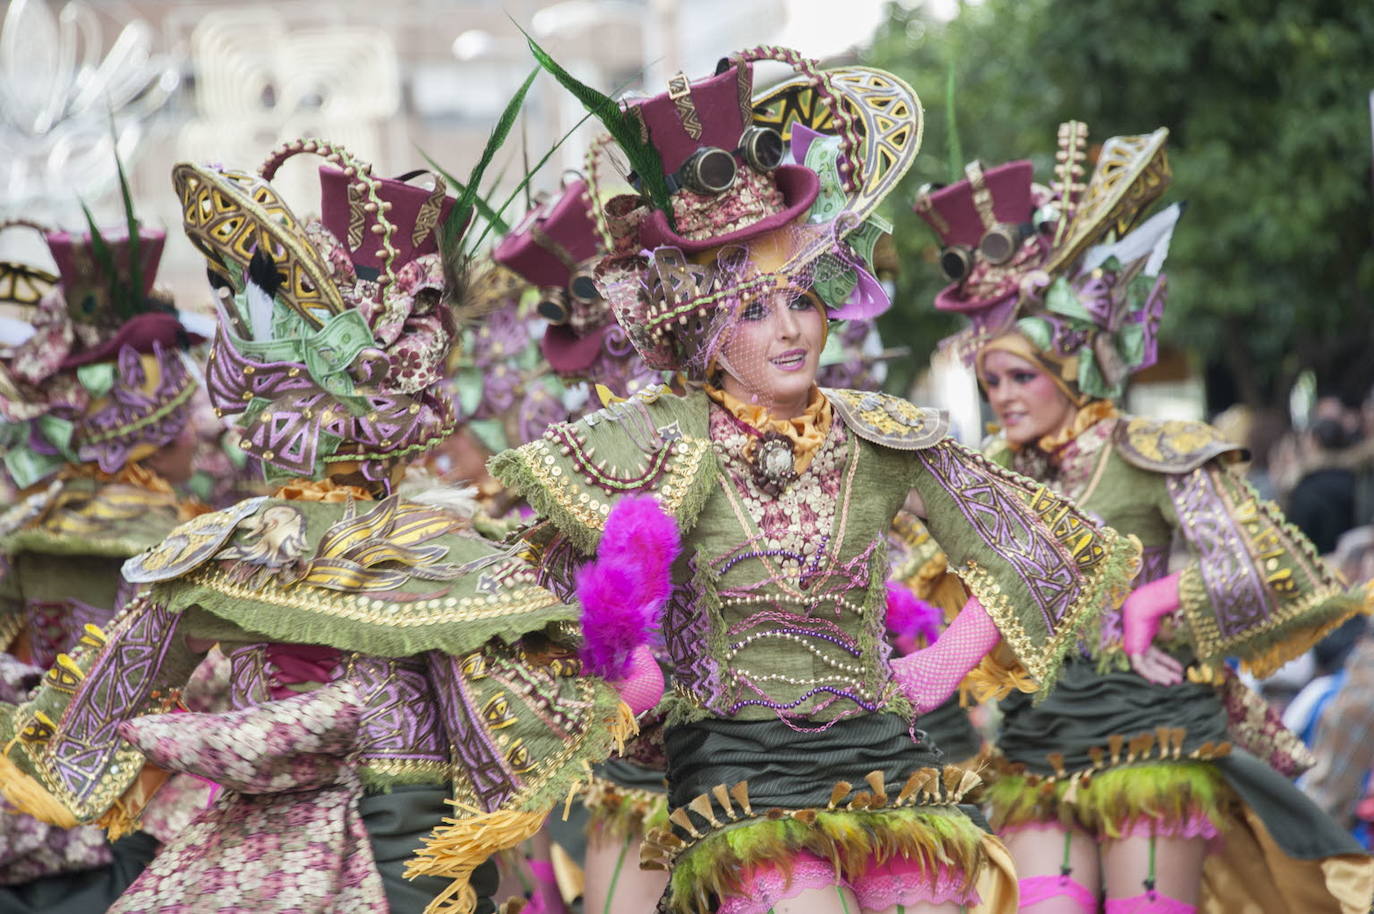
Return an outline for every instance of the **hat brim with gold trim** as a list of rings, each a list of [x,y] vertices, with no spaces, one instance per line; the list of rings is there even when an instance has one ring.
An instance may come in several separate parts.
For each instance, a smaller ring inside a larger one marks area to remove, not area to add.
[[[869,269],[874,245],[886,227],[877,217],[876,208],[908,171],[919,149],[923,133],[923,112],[917,94],[899,77],[874,68],[851,66],[822,70],[790,51],[757,49],[758,59],[785,59],[803,72],[752,97],[754,124],[775,128],[790,145],[793,158],[818,175],[820,191],[812,205],[783,227],[769,230],[773,241],[784,231],[790,248],[777,269],[765,271],[750,268],[748,246],[726,245],[715,263],[701,264],[677,247],[659,247],[646,257],[608,260],[597,270],[603,292],[638,350],[652,369],[671,370],[704,366],[712,343],[720,338],[721,320],[731,318],[743,303],[786,284],[818,292],[831,317],[872,318],[889,304]]]
[[[218,415],[236,415],[242,450],[263,462],[269,476],[324,477],[347,463],[385,487],[392,462],[435,446],[455,430],[454,409],[442,383],[457,328],[445,297],[447,282],[436,236],[449,201],[439,179],[434,190],[371,176],[371,167],[326,140],[302,140],[282,146],[256,173],[182,163],[172,170],[187,235],[206,258],[212,282],[220,291],[219,325],[207,370],[208,391]],[[299,153],[320,155],[335,167],[320,169],[324,216],[346,231],[341,239],[321,221],[299,219],[270,183],[282,161]]]

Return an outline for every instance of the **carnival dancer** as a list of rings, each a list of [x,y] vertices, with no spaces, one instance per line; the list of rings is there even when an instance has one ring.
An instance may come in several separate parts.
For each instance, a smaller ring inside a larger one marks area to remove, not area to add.
[[[959,341],[1004,429],[987,447],[993,460],[1039,481],[1144,545],[1144,563],[1132,594],[1066,662],[1056,688],[1040,703],[1015,690],[1002,703],[1002,773],[989,790],[993,822],[1018,863],[1022,911],[1044,914],[1095,912],[1103,895],[1107,914],[1214,912],[1364,912],[1374,891],[1374,865],[1285,778],[1299,768],[1300,745],[1226,667],[1228,656],[1260,676],[1271,672],[1370,602],[1366,587],[1349,590],[1272,504],[1262,502],[1232,467],[1240,451],[1205,424],[1121,416],[1114,405],[1133,370],[1153,364],[1165,292],[1164,259],[1181,207],[1174,205],[1140,222],[1170,181],[1165,131],[1107,139],[1085,183],[1086,126],[1074,121],[1061,126],[1054,188],[1036,187],[1027,160],[987,169],[971,163],[962,182],[922,193],[916,209],[937,232],[950,285],[937,295],[936,307],[966,313],[974,325]],[[1170,545],[1178,539],[1186,551],[1181,567],[1170,568]]]
[[[913,743],[911,717],[944,701],[970,666],[1003,634],[1046,686],[1054,680],[1058,657],[1134,572],[1135,544],[1089,522],[1069,504],[951,442],[942,415],[878,393],[820,390],[813,384],[828,317],[871,317],[887,303],[863,258],[873,208],[908,169],[920,139],[920,105],[909,87],[887,73],[859,67],[824,70],[791,51],[761,47],[723,62],[716,76],[696,83],[674,76],[669,91],[622,110],[578,82],[535,46],[536,58],[600,115],[632,166],[644,192],[606,204],[626,240],[596,271],[600,290],[650,367],[683,373],[691,387],[682,397],[654,387],[494,459],[493,474],[525,495],[543,520],[529,531],[554,574],[600,551],[604,518],[625,495],[654,492],[683,532],[683,551],[662,630],[675,684],[666,706],[670,826],[646,843],[645,864],[672,868],[664,905],[668,911],[807,911],[1014,910],[1014,880],[1003,849],[959,803],[977,775],[939,764],[932,747]],[[932,532],[976,595],[935,647],[892,663],[884,639],[887,528],[912,491]],[[770,92],[753,94],[753,62],[762,58],[788,62],[800,75]]]
[[[595,284],[594,268],[615,244],[602,207],[607,195],[602,175],[610,137],[602,137],[588,147],[584,174],[566,175],[557,194],[533,207],[494,249],[491,257],[537,290],[537,312],[547,323],[538,345],[545,363],[562,383],[580,392],[584,407],[568,418],[574,418],[663,382],[663,374],[646,366]],[[667,877],[660,871],[639,870],[638,863],[645,829],[667,823],[666,775],[661,764],[644,764],[631,758],[614,757],[596,766],[579,801],[588,815],[569,817],[586,831],[581,842],[560,822],[551,822],[552,836],[568,849],[583,851],[577,855],[584,866],[584,909],[595,914],[635,914],[651,909],[663,892]],[[631,743],[631,748],[651,748],[647,733]]]
[[[281,912],[492,911],[490,854],[528,838],[592,763],[633,730],[632,710],[652,706],[662,690],[656,664],[620,630],[619,648],[599,645],[595,668],[618,679],[621,694],[603,678],[583,675],[565,634],[578,612],[535,583],[532,566],[471,532],[463,490],[397,491],[404,464],[454,430],[442,370],[464,309],[463,284],[454,267],[472,196],[455,203],[443,188],[375,178],[369,166],[324,140],[305,140],[279,147],[257,174],[181,163],[172,173],[190,239],[206,257],[220,309],[206,380],[215,408],[239,428],[242,449],[261,463],[277,491],[193,520],[124,565],[124,578],[141,588],[107,629],[87,626],[77,651],[60,657],[32,699],[0,716],[0,784],[11,802],[55,822],[93,821],[114,811],[133,820],[157,768],[195,773],[223,786],[215,804],[170,843],[112,909]],[[635,555],[617,552],[618,592],[628,611],[651,615],[665,583],[676,535],[657,506],[638,500],[607,523],[640,541]],[[230,658],[235,712],[170,714],[185,676],[214,642]],[[283,161],[306,152],[321,156],[321,220],[300,220],[269,183]]]
[[[120,564],[205,508],[173,489],[189,477],[194,443],[190,401],[198,386],[183,350],[195,340],[165,294],[153,288],[166,234],[140,225],[126,184],[121,181],[126,220],[116,229],[63,232],[20,221],[5,226],[40,231],[57,266],[57,275],[23,264],[2,264],[4,303],[23,316],[4,318],[0,356],[0,446],[6,475],[20,495],[0,520],[0,551],[5,563],[0,585],[0,700],[18,701],[61,656],[74,648],[87,624],[106,625],[126,595],[119,574]],[[58,827],[0,806],[0,906],[9,911],[101,911],[135,878],[158,845],[155,837],[140,831],[112,843],[94,826]]]

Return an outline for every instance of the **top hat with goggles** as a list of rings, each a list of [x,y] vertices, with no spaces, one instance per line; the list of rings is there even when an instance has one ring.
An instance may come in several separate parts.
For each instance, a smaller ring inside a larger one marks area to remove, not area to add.
[[[688,254],[750,239],[795,220],[810,208],[820,191],[817,172],[798,164],[787,164],[787,142],[775,125],[756,123],[753,108],[753,64],[749,60],[722,60],[715,75],[693,83],[680,73],[670,80],[667,92],[632,104],[627,113],[640,122],[641,132],[659,153],[673,213],[655,210],[639,225],[639,240],[645,247],[674,246]]]

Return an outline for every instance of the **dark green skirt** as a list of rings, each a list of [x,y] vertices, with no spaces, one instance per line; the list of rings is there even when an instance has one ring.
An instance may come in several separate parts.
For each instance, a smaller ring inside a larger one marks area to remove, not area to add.
[[[1088,782],[1087,791],[1099,789],[1103,771],[1119,771],[1124,779],[1134,767],[1161,770],[1159,766],[1212,767],[1239,800],[1258,815],[1283,852],[1297,859],[1315,859],[1362,852],[1358,844],[1290,782],[1254,756],[1237,747],[1222,755],[1206,751],[1208,742],[1215,749],[1228,741],[1228,719],[1217,690],[1211,685],[1188,682],[1168,687],[1153,685],[1132,671],[1098,672],[1093,662],[1076,656],[1065,663],[1056,687],[1038,705],[1027,695],[1016,693],[1001,702],[1003,718],[997,746],[1008,763],[1023,767],[1026,774],[1048,778],[1092,770],[1099,776]],[[1131,738],[1158,734],[1158,727],[1184,731],[1180,751],[1162,752],[1157,739],[1152,739],[1148,753],[1131,763],[1125,760]],[[1015,800],[1013,793],[995,785],[991,793],[994,821],[1005,821],[1005,805]],[[1031,779],[1019,779],[1043,797],[1048,794]],[[1120,751],[1114,762],[1110,746],[1115,735]],[[1123,801],[1118,808],[1129,810],[1132,803]],[[1189,758],[1200,751],[1202,760]],[[1110,804],[1095,800],[1103,808]]]

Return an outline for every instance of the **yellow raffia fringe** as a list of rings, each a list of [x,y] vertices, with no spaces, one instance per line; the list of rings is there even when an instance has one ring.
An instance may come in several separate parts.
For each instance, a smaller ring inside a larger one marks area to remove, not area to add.
[[[50,824],[63,828],[73,828],[79,824],[73,813],[38,782],[19,768],[5,754],[0,754],[0,795],[18,811]]]
[[[452,800],[447,801],[460,810],[460,818],[446,818],[407,864],[404,876],[411,879],[421,876],[435,876],[454,880],[425,908],[425,914],[472,914],[476,906],[476,894],[470,884],[471,873],[495,853],[513,847],[534,836],[542,827],[554,803],[542,804],[533,809],[518,809],[521,802],[518,796],[506,807],[487,814]],[[607,722],[609,733],[617,748],[622,750],[626,741],[637,733],[638,727],[632,710],[623,701],[618,703],[613,719]]]
[[[969,672],[961,683],[961,705],[967,707],[974,703],[980,703],[1004,699],[1013,692],[1035,693],[1037,686],[1035,682],[1010,652],[1004,652],[1000,647],[985,656],[974,669]]]

